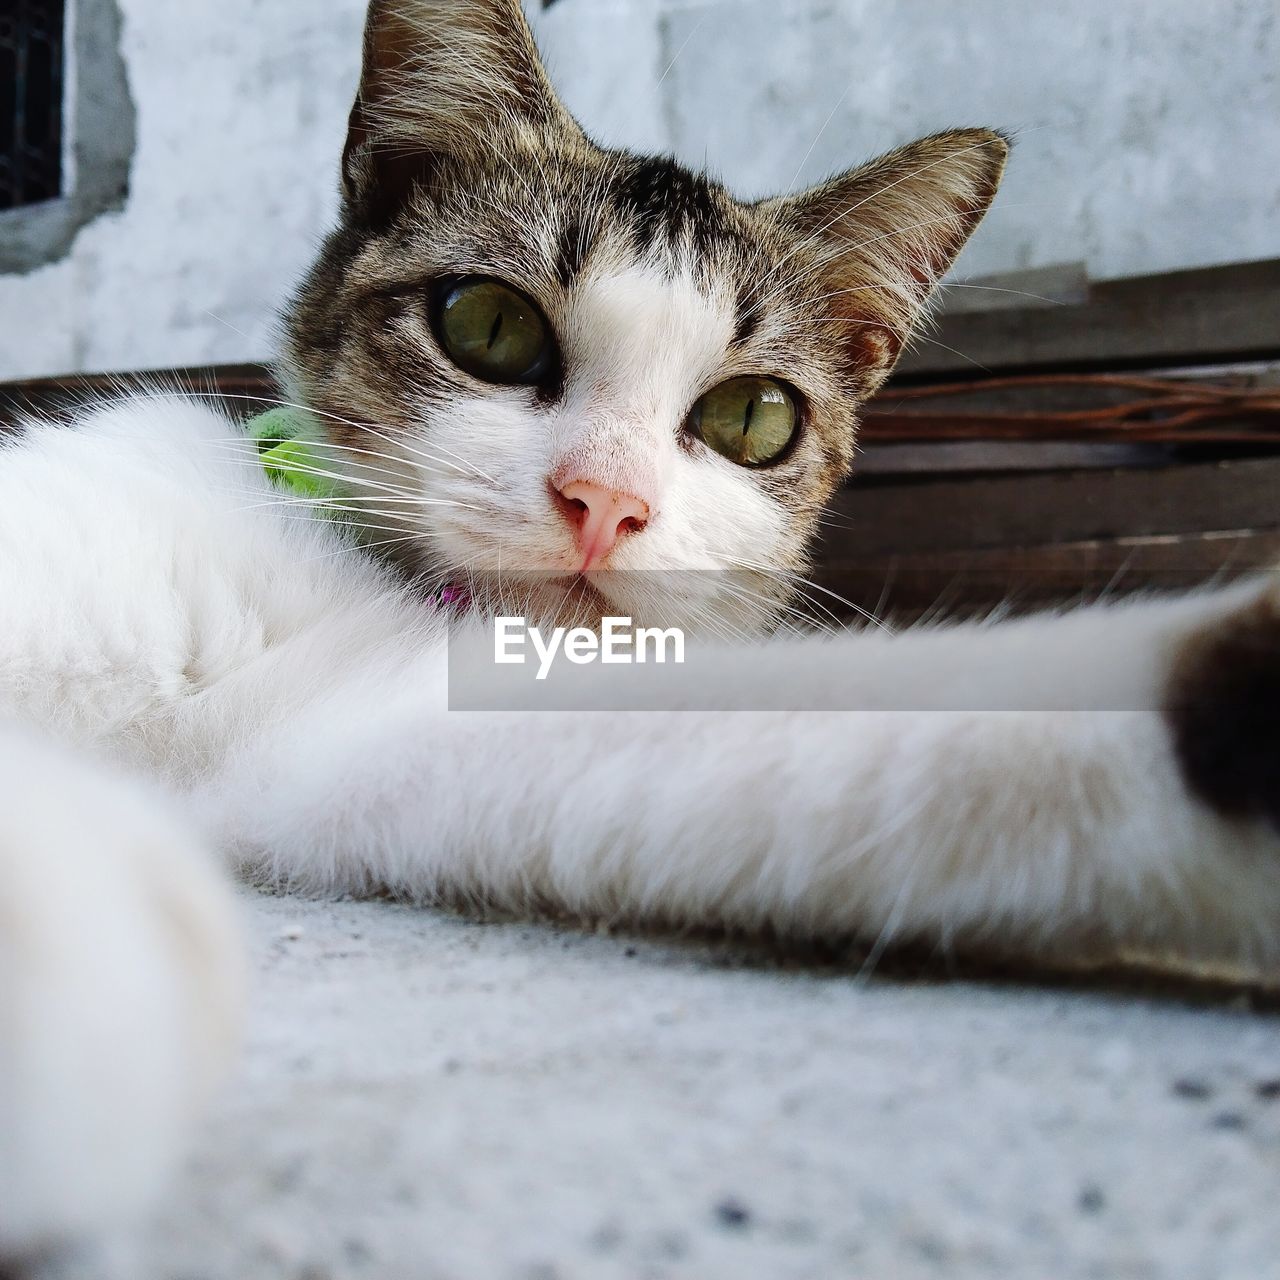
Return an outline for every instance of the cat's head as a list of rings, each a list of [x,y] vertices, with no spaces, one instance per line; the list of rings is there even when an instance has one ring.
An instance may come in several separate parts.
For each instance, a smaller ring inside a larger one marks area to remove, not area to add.
[[[886,378],[936,283],[991,204],[1008,153],[1004,139],[987,129],[952,132],[921,140],[800,194],[750,204],[672,161],[597,148],[559,102],[542,68],[518,0],[372,0],[366,33],[363,74],[343,159],[342,217],[288,316],[285,369],[297,393],[324,418],[333,460],[344,464],[373,542],[386,542],[430,573],[480,594],[540,581],[637,618],[709,611],[734,625],[767,623],[785,602],[787,580],[804,569],[821,508],[851,467],[858,407]],[[658,609],[643,572],[706,569],[672,578]]]

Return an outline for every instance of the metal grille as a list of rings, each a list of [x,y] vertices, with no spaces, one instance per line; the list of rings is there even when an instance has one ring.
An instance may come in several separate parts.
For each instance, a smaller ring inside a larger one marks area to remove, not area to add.
[[[62,123],[64,12],[65,0],[0,0],[0,210],[57,198],[62,192]]]

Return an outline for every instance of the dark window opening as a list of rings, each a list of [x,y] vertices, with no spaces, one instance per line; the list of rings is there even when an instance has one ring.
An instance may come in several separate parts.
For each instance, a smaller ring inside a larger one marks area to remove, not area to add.
[[[63,51],[65,16],[64,0],[0,0],[0,210],[51,200],[62,194]]]

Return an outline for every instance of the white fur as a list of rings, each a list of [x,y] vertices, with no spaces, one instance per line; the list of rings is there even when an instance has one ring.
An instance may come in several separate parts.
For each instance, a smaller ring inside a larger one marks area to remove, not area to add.
[[[230,1061],[240,995],[241,961],[229,897],[200,844],[159,795],[24,734],[10,730],[0,733],[0,1212],[0,1257],[114,1227],[153,1197],[190,1138],[192,1125]]]
[[[386,885],[419,899],[477,896],[517,906],[546,901],[573,912],[684,924],[767,926],[802,935],[914,935],[942,942],[987,940],[1052,955],[1090,941],[1275,961],[1280,899],[1280,848],[1260,825],[1221,822],[1185,791],[1156,703],[1176,644],[1264,587],[891,637],[873,632],[724,648],[683,695],[689,710],[598,715],[448,712],[442,617],[328,522],[281,500],[237,429],[214,412],[162,397],[104,409],[71,428],[33,427],[0,458],[0,714],[80,751],[80,762],[15,738],[0,757],[0,1121],[0,1252],[84,1229],[140,1200],[202,1093],[188,1072],[224,1044],[236,968],[223,894],[165,810],[176,806],[248,874],[324,892]],[[736,686],[768,691],[776,706],[860,705],[863,711],[714,712]],[[93,755],[128,766],[168,794],[163,802],[103,780]],[[606,402],[584,386],[575,390],[584,422]],[[652,418],[665,423],[672,406],[654,400]],[[662,460],[677,489],[681,459]]]

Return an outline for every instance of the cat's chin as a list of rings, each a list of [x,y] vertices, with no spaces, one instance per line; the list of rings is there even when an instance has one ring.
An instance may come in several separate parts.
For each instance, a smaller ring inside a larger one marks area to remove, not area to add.
[[[753,569],[633,569],[597,568],[584,572],[563,567],[477,567],[475,555],[443,554],[445,547],[418,547],[409,565],[411,573],[430,584],[432,592],[451,606],[481,617],[516,616],[540,627],[588,627],[597,630],[605,617],[622,617],[641,627],[678,628],[690,634],[732,635],[738,638],[771,631],[787,611],[792,587],[785,574]]]
[[[602,570],[581,573],[569,571],[473,572],[465,574],[467,600],[471,611],[486,616],[520,616],[535,625],[598,628],[605,617],[626,617],[637,626],[679,628],[690,633],[721,633],[728,626],[738,635],[769,630],[775,622],[778,605],[756,582],[754,591],[725,590],[726,575],[679,572]]]
[[[597,627],[604,616],[620,612],[621,605],[612,601],[581,574],[570,572],[533,571],[525,572],[473,571],[459,574],[459,580],[466,583],[465,592],[470,610],[484,616],[518,616],[537,626],[582,626]]]

